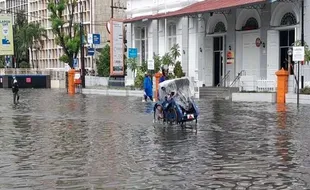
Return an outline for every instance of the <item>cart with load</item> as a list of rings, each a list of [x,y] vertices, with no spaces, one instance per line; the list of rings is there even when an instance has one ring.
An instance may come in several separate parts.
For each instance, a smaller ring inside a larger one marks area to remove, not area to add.
[[[154,122],[162,121],[167,123],[174,124],[185,124],[186,122],[193,121],[196,123],[199,115],[199,111],[197,106],[194,101],[193,96],[193,87],[189,79],[184,77],[185,78],[174,79],[165,81],[159,84],[159,97],[158,102],[155,103],[154,108]]]

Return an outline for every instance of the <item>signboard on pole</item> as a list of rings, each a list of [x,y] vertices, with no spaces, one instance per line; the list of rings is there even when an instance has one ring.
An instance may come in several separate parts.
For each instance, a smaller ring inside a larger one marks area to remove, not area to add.
[[[111,24],[110,43],[110,76],[123,76],[124,74],[124,47],[123,22],[113,19],[111,19],[110,24]]]
[[[95,52],[94,48],[88,48],[88,56],[93,56]]]
[[[14,55],[13,35],[12,20],[12,16],[10,15],[4,14],[0,14],[0,36],[1,40],[0,51],[0,55]]]
[[[92,36],[93,40],[93,44],[98,45],[101,43],[100,34],[93,34],[93,38]]]
[[[137,51],[138,53],[137,48],[129,48],[128,53],[128,58],[137,58]]]
[[[153,59],[149,59],[147,63],[148,63],[148,70],[155,70],[154,61]]]
[[[93,44],[93,34],[88,34],[87,36],[87,40],[88,44]]]
[[[296,47],[297,46],[293,47],[293,61],[296,62],[300,61],[304,61],[305,53],[304,47],[302,46],[298,46]]]

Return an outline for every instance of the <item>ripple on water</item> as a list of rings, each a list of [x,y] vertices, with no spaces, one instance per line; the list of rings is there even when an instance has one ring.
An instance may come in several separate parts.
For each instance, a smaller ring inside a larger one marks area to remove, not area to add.
[[[285,106],[285,111],[277,112],[277,106],[269,104],[241,103],[234,103],[223,101],[213,101],[201,100],[197,101],[201,112],[198,125],[198,131],[152,124],[152,102],[142,103],[141,98],[127,97],[111,97],[91,95],[77,95],[70,97],[62,91],[54,90],[25,90],[21,89],[21,103],[15,107],[12,103],[10,90],[0,90],[0,179],[1,189],[170,189],[299,189],[310,189],[309,129],[308,124],[309,107],[301,106],[299,112],[294,105]]]

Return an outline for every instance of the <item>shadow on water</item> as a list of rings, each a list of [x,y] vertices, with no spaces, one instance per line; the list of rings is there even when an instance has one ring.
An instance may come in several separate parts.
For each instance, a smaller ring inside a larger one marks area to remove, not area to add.
[[[153,102],[141,102],[141,98],[129,97],[113,97],[90,95],[81,95],[69,96],[63,91],[53,90],[21,89],[21,102],[17,106],[12,105],[11,91],[0,89],[0,158],[0,178],[1,188],[8,189],[22,188],[27,189],[299,189],[309,189],[310,175],[310,160],[309,149],[310,145],[309,114],[309,106],[301,106],[299,112],[295,105],[280,105],[201,100],[197,101],[201,114],[198,120],[198,127],[197,131],[180,127],[157,124],[153,125]]]

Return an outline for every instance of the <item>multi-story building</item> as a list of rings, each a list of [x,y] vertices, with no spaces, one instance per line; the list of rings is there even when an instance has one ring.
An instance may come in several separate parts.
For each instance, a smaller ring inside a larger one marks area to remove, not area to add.
[[[173,0],[169,1],[159,0],[128,0],[127,32],[128,47],[138,48],[140,60],[147,60],[152,58],[153,53],[164,55],[174,43],[179,44],[181,55],[179,59],[182,63],[183,70],[187,76],[195,78],[201,86],[216,86],[224,81],[226,85],[231,85],[234,79],[243,73],[241,81],[245,81],[247,90],[255,88],[257,80],[276,81],[275,72],[283,67],[288,70],[288,63],[290,59],[288,51],[296,41],[301,40],[302,7],[301,0],[292,0],[288,1],[276,0],[202,0],[198,1],[180,0]],[[310,43],[310,28],[308,24],[310,17],[310,1],[304,0],[305,36],[305,41]],[[310,66],[302,65],[302,71],[305,81],[310,81]],[[293,74],[289,79],[293,81]]]
[[[29,0],[28,8],[29,22],[39,22],[43,27],[47,29],[47,33],[48,39],[43,39],[43,46],[36,49],[32,52],[38,54],[38,60],[34,55],[34,62],[38,64],[39,68],[65,68],[65,63],[60,62],[59,57],[63,54],[62,47],[56,45],[55,41],[55,37],[51,29],[51,23],[49,20],[49,12],[47,8],[48,4],[46,0]],[[94,47],[94,48],[101,49],[107,42],[107,37],[106,22],[111,18],[110,0],[79,0],[74,15],[74,23],[80,23],[82,19],[84,28],[86,33],[97,33],[101,35],[101,44]],[[96,55],[92,57],[87,55],[87,50],[88,44],[85,44],[85,68],[96,68],[95,59]],[[124,10],[119,9],[114,11],[114,16],[120,18],[124,18],[125,12]],[[124,0],[115,1],[115,5],[120,6],[125,6]],[[68,18],[68,11],[66,11],[64,15],[65,18]],[[82,17],[80,16],[82,11]],[[79,62],[80,64],[80,57]]]
[[[26,13],[28,12],[28,0],[1,0],[0,3],[0,8],[7,13],[12,13],[13,17],[13,23],[18,12],[23,11]]]

